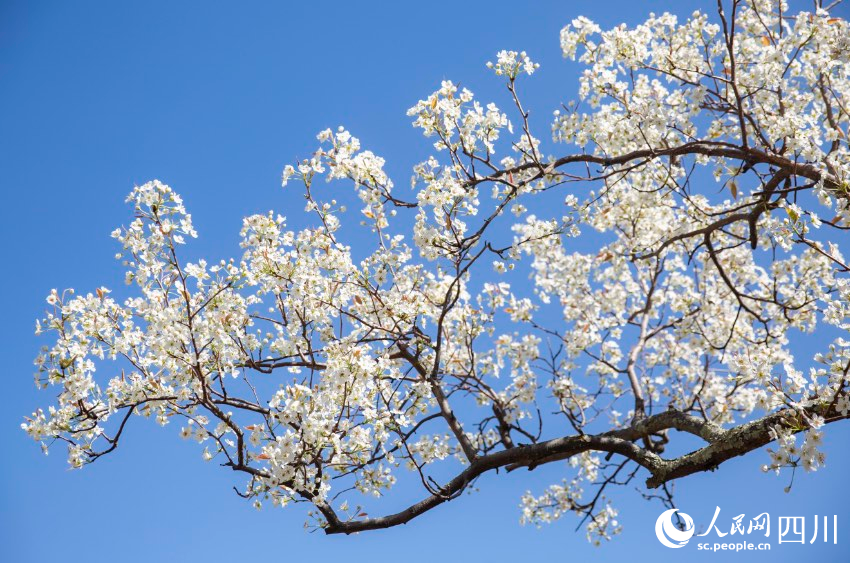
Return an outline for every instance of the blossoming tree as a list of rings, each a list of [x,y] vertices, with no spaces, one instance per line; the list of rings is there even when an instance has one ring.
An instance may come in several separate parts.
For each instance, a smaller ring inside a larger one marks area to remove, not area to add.
[[[413,171],[413,191],[395,190],[381,159],[344,129],[322,131],[314,156],[284,169],[283,182],[303,189],[312,225],[294,232],[273,212],[244,219],[241,258],[214,263],[181,259],[185,238],[197,236],[178,194],[156,180],[132,190],[134,220],[112,234],[120,244],[133,296],[118,303],[105,287],[84,295],[53,291],[37,331],[51,333],[53,342],[38,358],[37,385],[58,390],[56,405],[28,416],[22,428],[43,445],[66,442],[72,467],[81,467],[118,448],[126,426],[140,416],[178,425],[182,436],[202,443],[203,457],[246,476],[241,494],[257,503],[312,503],[311,516],[328,534],[357,532],[400,525],[459,496],[484,473],[562,463],[566,480],[522,497],[522,522],[545,522],[572,510],[586,520],[590,538],[607,537],[619,530],[609,490],[634,480],[671,503],[669,483],[771,445],[762,469],[817,468],[825,461],[818,448],[824,425],[849,417],[850,270],[837,245],[850,224],[850,25],[818,4],[813,12],[791,13],[783,2],[733,0],[680,22],[669,13],[607,31],[579,16],[560,33],[563,54],[584,64],[577,103],[566,103],[551,124],[554,156],[547,156],[522,104],[519,85],[538,68],[524,53],[503,50],[489,67],[506,85],[512,109],[505,113],[448,81],[407,112],[435,148]],[[354,219],[317,179],[354,187],[362,214]],[[421,500],[405,507],[389,493],[402,475],[422,486]],[[792,345],[800,335],[817,331],[819,348]],[[696,450],[680,444],[683,432],[701,441]],[[350,229],[361,230],[356,246],[347,244]]]

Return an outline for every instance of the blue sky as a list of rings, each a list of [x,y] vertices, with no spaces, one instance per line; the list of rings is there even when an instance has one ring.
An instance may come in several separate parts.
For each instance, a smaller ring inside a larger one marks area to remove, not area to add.
[[[0,350],[6,360],[0,407],[0,560],[12,562],[148,560],[222,561],[294,558],[429,561],[436,560],[499,561],[539,555],[551,560],[618,559],[665,561],[719,557],[688,548],[672,551],[658,544],[652,529],[661,508],[628,489],[616,494],[624,534],[600,549],[588,545],[571,516],[543,529],[518,526],[518,497],[528,488],[539,490],[562,477],[561,467],[482,478],[479,492],[454,501],[401,528],[353,537],[330,537],[302,530],[303,509],[257,511],[230,490],[242,482],[221,468],[201,462],[198,448],[179,441],[176,429],[136,420],[121,449],[82,471],[69,471],[59,448],[47,458],[18,428],[24,414],[50,403],[49,393],[38,393],[32,383],[32,360],[42,343],[32,332],[50,288],[122,286],[122,273],[109,232],[130,218],[123,199],[134,184],[158,177],[182,194],[201,234],[192,251],[214,258],[238,255],[238,233],[243,215],[274,209],[296,220],[304,205],[296,191],[283,191],[278,183],[283,166],[313,149],[317,131],[343,124],[386,160],[397,185],[405,188],[411,165],[427,157],[428,144],[411,126],[405,110],[447,78],[462,83],[484,99],[502,87],[482,66],[500,49],[526,49],[543,67],[526,85],[526,101],[538,130],[545,131],[552,110],[576,95],[576,67],[559,56],[558,31],[575,16],[583,13],[607,27],[666,10],[686,15],[700,5],[713,11],[712,2],[428,2],[361,5],[353,2],[295,3],[146,2],[120,6],[109,2],[0,2],[0,185],[3,197]],[[806,516],[839,514],[839,545],[775,545],[769,554],[737,553],[742,561],[789,561],[811,556],[825,562],[846,560],[844,541],[850,541],[847,476],[849,427],[835,424],[826,434],[827,467],[815,474],[798,474],[791,494],[782,493],[788,480],[757,471],[768,458],[764,451],[724,464],[720,470],[688,479],[677,486],[677,503],[699,523],[707,522],[718,504],[724,524],[739,513]],[[418,499],[419,492],[400,490],[393,507]]]

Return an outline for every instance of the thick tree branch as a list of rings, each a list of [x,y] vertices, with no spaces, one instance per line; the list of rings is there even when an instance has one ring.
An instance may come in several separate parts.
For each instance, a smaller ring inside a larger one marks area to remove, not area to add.
[[[342,521],[328,505],[318,506],[328,521],[325,530],[327,534],[350,533],[387,528],[406,523],[420,515],[456,497],[477,477],[492,470],[504,467],[510,470],[525,467],[532,469],[539,465],[565,459],[586,451],[596,451],[617,454],[636,462],[651,473],[646,483],[649,488],[656,488],[674,479],[695,473],[715,469],[723,462],[762,447],[771,441],[770,428],[778,424],[797,432],[807,429],[797,410],[785,409],[727,430],[713,423],[673,409],[639,420],[634,426],[595,435],[578,435],[558,438],[531,445],[520,446],[479,457],[463,471],[443,486],[438,494],[432,495],[400,512],[388,516],[348,521]],[[674,429],[700,437],[709,443],[705,447],[675,459],[667,460],[633,443],[646,436],[667,429]],[[834,411],[834,406],[813,406],[804,411],[807,416],[816,414],[824,417],[829,423],[846,417]]]

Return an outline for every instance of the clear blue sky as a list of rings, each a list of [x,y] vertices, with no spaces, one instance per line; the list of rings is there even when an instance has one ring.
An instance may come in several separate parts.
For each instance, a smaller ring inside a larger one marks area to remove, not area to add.
[[[112,257],[117,248],[107,234],[130,217],[122,200],[134,184],[158,177],[182,193],[201,235],[192,251],[215,258],[236,255],[241,217],[272,208],[296,219],[303,205],[296,192],[279,188],[281,167],[311,150],[318,130],[343,124],[386,159],[398,186],[406,187],[410,166],[426,157],[428,145],[411,126],[405,110],[447,78],[459,81],[485,99],[501,85],[482,66],[499,49],[526,49],[543,67],[527,84],[527,100],[540,131],[554,108],[575,96],[575,67],[560,57],[558,30],[580,12],[607,26],[635,22],[652,10],[689,14],[698,2],[419,2],[364,6],[361,2],[298,3],[144,2],[121,6],[113,2],[16,2],[0,1],[0,169],[2,254],[0,352],[5,360],[0,408],[0,562],[204,560],[208,561],[309,560],[498,561],[539,556],[551,561],[583,561],[592,556],[603,560],[666,561],[723,557],[697,552],[692,545],[675,552],[659,545],[652,529],[661,508],[624,489],[616,495],[624,533],[600,550],[588,545],[571,515],[542,530],[517,525],[520,493],[561,480],[560,467],[481,479],[481,491],[433,511],[405,527],[353,537],[331,537],[302,531],[303,509],[256,511],[229,488],[243,483],[227,471],[201,461],[198,447],[179,441],[176,429],[136,420],[120,450],[82,471],[68,471],[60,448],[47,458],[18,428],[23,415],[50,402],[49,393],[38,393],[32,383],[32,359],[43,342],[32,334],[50,288],[120,286],[122,273]],[[769,554],[739,553],[730,557],[750,561],[789,561],[812,557],[823,563],[849,561],[850,519],[848,481],[850,425],[834,425],[827,432],[827,467],[815,474],[798,474],[792,493],[782,493],[788,480],[759,472],[767,453],[759,452],[683,482],[676,487],[679,507],[703,524],[719,504],[726,523],[736,514],[839,515],[839,546],[779,545]],[[401,490],[392,508],[418,498],[419,492]]]

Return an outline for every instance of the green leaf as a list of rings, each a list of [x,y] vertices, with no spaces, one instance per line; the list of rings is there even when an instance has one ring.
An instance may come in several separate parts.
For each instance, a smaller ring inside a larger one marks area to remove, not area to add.
[[[791,220],[795,223],[797,223],[799,219],[799,215],[797,212],[790,208],[785,208],[786,212]]]

